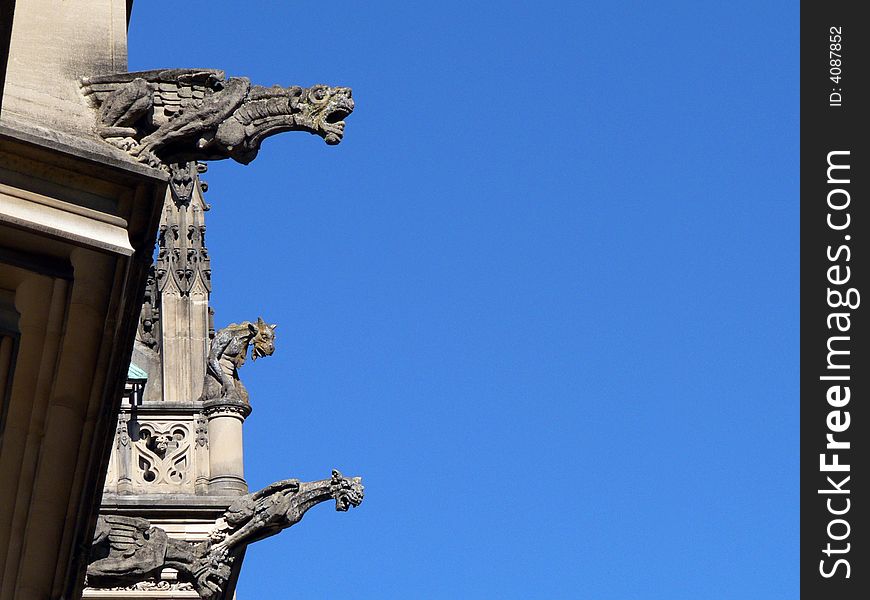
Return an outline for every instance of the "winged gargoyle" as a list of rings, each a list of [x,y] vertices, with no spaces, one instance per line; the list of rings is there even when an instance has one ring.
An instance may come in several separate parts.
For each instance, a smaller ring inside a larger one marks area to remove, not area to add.
[[[364,490],[359,477],[347,478],[334,469],[331,478],[313,482],[302,482],[292,479],[276,482],[259,491],[238,498],[216,522],[216,527],[205,541],[196,543],[170,538],[163,529],[152,526],[147,519],[113,515],[99,516],[87,570],[87,585],[98,588],[128,585],[158,577],[164,568],[172,568],[178,571],[179,579],[190,583],[203,600],[209,600],[220,597],[231,574],[232,563],[250,543],[269,537],[298,523],[311,507],[333,498],[339,512],[362,504]]]
[[[155,166],[231,158],[246,165],[256,157],[263,139],[280,132],[297,130],[319,135],[330,145],[339,144],[344,134],[344,119],[354,110],[351,88],[316,85],[309,88],[253,85],[244,77],[226,78],[223,71],[206,69],[169,69],[125,73],[82,78],[81,83],[83,93],[98,111],[96,128],[98,134],[108,142],[128,152],[139,161]]]

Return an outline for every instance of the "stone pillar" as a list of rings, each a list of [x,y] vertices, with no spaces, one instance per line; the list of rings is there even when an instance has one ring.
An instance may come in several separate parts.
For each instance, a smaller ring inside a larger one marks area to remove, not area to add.
[[[245,419],[251,412],[250,406],[246,403],[221,398],[208,401],[204,405],[204,413],[208,421],[209,463],[209,495],[242,495],[248,492],[248,487],[244,477],[242,427]]]
[[[116,466],[117,484],[116,489],[118,494],[128,494],[132,493],[131,466],[131,441],[128,429],[128,416],[122,412],[119,418],[116,434],[116,452],[115,456],[117,461]]]
[[[202,413],[198,413],[195,418],[195,433],[196,437],[195,446],[195,462],[196,466],[194,486],[196,495],[204,495],[208,493],[209,481],[209,450],[208,427],[208,418]]]

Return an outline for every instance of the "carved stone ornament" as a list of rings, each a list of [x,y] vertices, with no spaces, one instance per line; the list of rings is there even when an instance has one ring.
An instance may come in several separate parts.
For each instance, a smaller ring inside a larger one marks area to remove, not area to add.
[[[286,131],[305,131],[320,136],[330,145],[339,144],[344,134],[344,119],[355,109],[350,88],[316,85],[309,88],[253,85],[244,77],[226,78],[223,71],[206,69],[169,69],[115,74],[82,78],[82,91],[98,111],[96,127],[98,134],[108,142],[126,151],[140,161],[156,167],[178,163],[231,158],[246,165],[256,157],[264,138]]]
[[[142,581],[147,587],[163,569],[168,567],[177,570],[179,582],[190,584],[203,600],[215,598],[224,590],[231,573],[232,563],[249,544],[271,536],[298,523],[311,507],[334,498],[337,511],[344,511],[361,504],[365,492],[359,477],[347,478],[334,469],[329,479],[312,482],[301,482],[295,479],[282,480],[254,493],[243,496],[234,502],[216,522],[216,527],[204,542],[194,543],[170,538],[163,529],[152,526],[146,519],[109,515],[99,517],[87,568],[87,584],[92,587],[134,589]]]
[[[158,580],[154,579],[138,582],[132,585],[122,586],[118,586],[106,588],[106,591],[160,591],[164,592],[169,591],[194,591],[193,585],[186,582],[174,582],[163,580]]]
[[[137,483],[142,485],[159,484],[180,485],[186,481],[192,461],[190,454],[191,444],[189,430],[185,425],[176,423],[143,421],[139,426],[139,438],[134,445],[134,460]]]
[[[128,429],[128,418],[126,414],[122,413],[119,417],[116,432],[116,447],[119,449],[129,446],[131,441]]]
[[[169,222],[161,225],[158,232],[156,261],[153,267],[157,288],[162,292],[170,284],[182,296],[189,295],[198,278],[206,291],[211,291],[211,272],[210,257],[205,242],[205,225],[187,224],[186,229],[177,222]],[[183,232],[186,239],[182,239]]]
[[[207,165],[191,161],[183,163],[173,163],[169,165],[170,179],[170,188],[172,193],[172,197],[175,203],[185,205],[189,203],[193,195],[197,175],[207,171]],[[201,182],[204,192],[208,186]]]
[[[261,318],[255,323],[248,321],[239,324],[232,324],[218,331],[211,342],[208,356],[201,400],[207,402],[219,400],[230,403],[248,405],[248,393],[239,378],[238,369],[244,364],[249,346],[252,345],[251,354],[252,360],[273,354],[276,324],[269,325]],[[208,415],[208,404],[205,411]]]
[[[202,412],[196,416],[195,422],[196,430],[195,428],[196,444],[201,447],[208,448],[208,421],[204,414]]]
[[[160,317],[159,313],[158,298],[157,279],[154,265],[149,268],[146,282],[145,295],[144,297],[137,334],[138,339],[146,346],[152,350],[156,350],[159,343],[159,321]]]

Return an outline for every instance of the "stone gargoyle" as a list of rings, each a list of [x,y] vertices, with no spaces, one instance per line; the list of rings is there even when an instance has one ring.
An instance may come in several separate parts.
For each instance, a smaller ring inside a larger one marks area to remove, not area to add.
[[[249,346],[253,346],[251,350],[251,357],[254,362],[257,358],[273,355],[275,347],[274,345],[276,324],[269,325],[261,317],[254,323],[246,321],[239,324],[231,324],[217,332],[211,343],[207,361],[201,401],[222,400],[245,405],[249,403],[247,391],[239,377],[238,370],[244,364]]]
[[[87,77],[81,80],[82,92],[97,110],[96,132],[108,142],[126,151],[139,161],[155,166],[231,158],[246,165],[256,157],[264,138],[286,131],[305,131],[320,136],[331,146],[342,141],[346,117],[354,110],[351,88],[325,85],[274,87],[254,85],[245,77],[226,78],[223,71],[207,69],[167,69]]]
[[[87,570],[87,585],[96,588],[123,586],[159,577],[161,570],[168,567],[177,570],[179,580],[190,583],[203,600],[219,597],[231,575],[232,563],[249,544],[273,535],[298,523],[311,507],[334,498],[337,511],[346,511],[361,504],[365,491],[359,477],[349,478],[334,469],[331,478],[313,482],[303,482],[293,479],[276,482],[259,491],[238,498],[216,522],[215,528],[205,541],[194,543],[169,537],[166,532],[142,518],[112,515],[99,515]]]

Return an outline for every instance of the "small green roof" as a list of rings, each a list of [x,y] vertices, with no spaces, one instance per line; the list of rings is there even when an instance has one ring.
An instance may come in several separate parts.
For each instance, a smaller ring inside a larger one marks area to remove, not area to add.
[[[135,364],[131,362],[128,369],[127,380],[133,380],[146,381],[148,377],[147,373]]]

